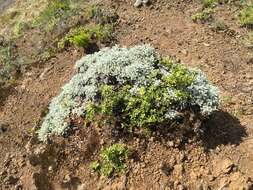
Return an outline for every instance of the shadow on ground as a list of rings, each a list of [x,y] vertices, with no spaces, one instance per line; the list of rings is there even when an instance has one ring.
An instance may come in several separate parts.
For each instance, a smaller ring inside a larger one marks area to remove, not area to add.
[[[203,137],[203,141],[204,145],[207,149],[215,149],[217,146],[222,145],[229,145],[227,144],[239,145],[242,141],[243,137],[247,136],[247,134],[245,128],[241,125],[239,120],[238,119],[227,112],[220,110],[212,115],[210,118],[203,123],[203,127],[206,129],[204,134]]]
[[[5,100],[7,99],[9,95],[14,93],[15,92],[15,88],[14,90],[13,86],[0,86],[0,111],[1,109],[1,108],[4,104]]]

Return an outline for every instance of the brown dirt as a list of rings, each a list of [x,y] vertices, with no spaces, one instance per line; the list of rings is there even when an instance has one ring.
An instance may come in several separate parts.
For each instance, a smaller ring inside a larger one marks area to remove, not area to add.
[[[34,130],[44,115],[49,101],[60,91],[60,87],[72,77],[74,63],[81,55],[80,51],[70,50],[59,54],[43,65],[33,68],[20,80],[14,89],[7,89],[0,94],[5,97],[1,99],[0,120],[8,124],[5,132],[0,133],[0,189],[37,189],[41,190],[76,189],[184,189],[196,190],[215,189],[227,189],[232,190],[253,189],[253,69],[253,52],[242,43],[241,38],[245,33],[245,29],[240,28],[233,17],[235,7],[226,5],[220,5],[214,18],[222,19],[229,26],[229,32],[216,32],[210,29],[209,24],[198,24],[191,21],[190,16],[200,8],[200,4],[195,1],[166,1],[161,0],[153,2],[151,6],[138,9],[134,8],[130,2],[105,0],[102,4],[106,7],[115,7],[120,18],[115,34],[119,45],[130,46],[141,43],[151,43],[162,55],[173,55],[189,66],[201,68],[212,82],[219,87],[222,97],[230,97],[226,101],[224,100],[220,111],[216,113],[203,123],[206,130],[200,138],[174,135],[157,132],[148,137],[136,134],[131,137],[127,135],[123,136],[107,128],[99,129],[90,127],[86,129],[80,127],[68,138],[55,137],[50,144],[41,144],[36,141]],[[126,143],[135,151],[128,163],[130,171],[119,177],[107,179],[93,173],[89,167],[90,162],[97,158],[101,147],[108,145],[119,140]]]

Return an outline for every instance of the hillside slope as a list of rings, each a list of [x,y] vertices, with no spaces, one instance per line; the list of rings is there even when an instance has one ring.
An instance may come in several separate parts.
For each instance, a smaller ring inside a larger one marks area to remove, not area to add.
[[[55,40],[67,33],[72,26],[58,24],[54,30],[48,33],[42,32],[36,27],[24,31],[20,38],[15,39],[14,54],[30,58],[25,60],[32,60],[29,66],[21,67],[22,75],[15,78],[14,84],[1,86],[0,99],[0,189],[37,189],[41,190],[62,189],[188,189],[196,190],[207,189],[249,190],[253,188],[253,73],[253,52],[251,46],[244,42],[245,37],[252,29],[239,26],[235,12],[241,9],[236,2],[229,4],[224,3],[218,5],[214,8],[213,19],[203,22],[193,22],[191,16],[203,8],[199,1],[151,1],[151,5],[138,8],[134,7],[132,2],[104,0],[96,5],[105,10],[110,10],[118,15],[112,37],[109,42],[96,42],[96,50],[102,47],[116,44],[129,47],[140,44],[148,43],[155,47],[162,56],[172,56],[189,66],[199,68],[204,71],[210,81],[220,89],[222,100],[221,109],[202,124],[206,129],[203,135],[199,137],[177,133],[165,134],[159,130],[147,137],[139,134],[132,136],[115,136],[114,131],[107,127],[100,129],[79,127],[67,138],[55,137],[50,144],[38,142],[36,132],[47,112],[48,103],[60,92],[62,86],[69,81],[75,73],[73,66],[78,59],[90,52],[81,48],[70,46],[61,51],[53,51],[52,55],[41,61],[40,51],[55,49]],[[135,151],[129,162],[129,170],[125,174],[108,179],[92,171],[89,164],[99,157],[99,153],[102,148],[115,142],[119,138]],[[97,23],[90,19],[83,19],[78,16],[69,22],[84,25]],[[214,30],[213,26],[214,20],[222,20],[227,27],[223,30]]]

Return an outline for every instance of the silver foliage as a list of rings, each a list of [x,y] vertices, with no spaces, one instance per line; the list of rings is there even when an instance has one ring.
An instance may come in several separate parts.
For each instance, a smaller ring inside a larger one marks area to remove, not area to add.
[[[49,108],[49,112],[45,118],[39,131],[38,132],[38,136],[41,141],[45,141],[50,134],[65,135],[69,127],[70,116],[74,115],[81,116],[85,113],[85,102],[92,100],[96,100],[96,96],[100,86],[104,84],[111,84],[115,83],[119,84],[132,83],[134,87],[129,91],[133,94],[137,92],[139,87],[152,83],[159,85],[160,80],[151,81],[148,77],[155,68],[159,55],[154,51],[156,50],[148,45],[140,45],[129,49],[116,46],[110,49],[106,48],[96,53],[84,57],[77,61],[75,67],[77,71],[76,75],[63,87],[61,93],[51,101]],[[182,102],[170,109],[166,115],[167,118],[172,119],[177,115],[178,111],[184,108],[188,105],[195,105],[199,106],[202,114],[207,115],[218,109],[219,98],[217,89],[211,85],[201,71],[197,71],[197,75],[195,81],[187,89],[191,95],[191,99],[190,102]],[[159,66],[160,71],[165,75],[169,73],[164,66]],[[173,91],[168,89],[169,94],[173,95]]]

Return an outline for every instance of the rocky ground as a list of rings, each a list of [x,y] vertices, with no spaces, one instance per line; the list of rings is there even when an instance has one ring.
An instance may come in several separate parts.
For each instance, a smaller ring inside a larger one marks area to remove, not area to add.
[[[236,5],[226,4],[219,5],[214,15],[215,19],[222,19],[228,27],[225,31],[216,31],[207,23],[194,23],[190,16],[202,7],[198,1],[171,1],[161,0],[151,1],[149,6],[135,7],[131,1],[115,1],[105,0],[99,4],[107,9],[115,10],[119,17],[114,34],[113,42],[125,46],[131,46],[142,43],[150,43],[163,55],[173,55],[189,66],[201,68],[206,74],[211,82],[218,87],[221,93],[222,101],[221,109],[202,124],[205,129],[203,136],[197,137],[182,132],[165,134],[157,131],[149,137],[138,134],[131,136],[115,137],[110,129],[80,128],[67,138],[55,137],[50,144],[39,143],[36,138],[36,130],[47,110],[47,106],[51,99],[59,93],[60,87],[68,81],[74,73],[73,66],[76,60],[85,55],[83,51],[70,48],[66,51],[58,53],[43,64],[36,64],[28,69],[23,76],[18,79],[16,85],[0,90],[0,189],[50,190],[67,189],[146,189],[205,190],[209,189],[220,190],[248,190],[253,189],[253,65],[253,51],[242,42],[242,38],[248,30],[239,26],[234,15]],[[91,161],[97,158],[101,148],[119,139],[135,150],[128,162],[129,170],[123,175],[108,179],[92,172],[89,166]],[[36,33],[31,31],[25,34],[24,40],[20,40],[18,47],[22,47],[25,54],[33,53],[34,47],[32,37],[36,38]]]

